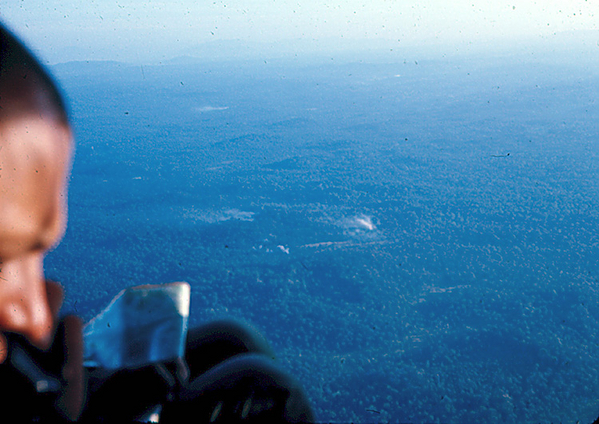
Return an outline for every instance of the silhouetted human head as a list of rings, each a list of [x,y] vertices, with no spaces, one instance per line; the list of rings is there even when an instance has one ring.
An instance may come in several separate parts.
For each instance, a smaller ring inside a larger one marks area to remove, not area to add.
[[[46,282],[43,273],[43,259],[47,250],[57,243],[64,233],[66,218],[66,182],[70,167],[72,136],[67,115],[61,96],[48,74],[28,50],[5,28],[0,24],[0,332],[13,332],[23,334],[37,347],[46,348],[51,340],[55,316],[62,300],[62,292],[58,285]],[[0,336],[0,362],[4,361],[5,340]]]

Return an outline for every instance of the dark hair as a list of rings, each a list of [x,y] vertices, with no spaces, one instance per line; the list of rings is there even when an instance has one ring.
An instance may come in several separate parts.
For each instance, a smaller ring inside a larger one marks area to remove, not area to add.
[[[0,116],[4,114],[11,114],[11,110],[6,110],[6,104],[15,101],[17,97],[40,91],[44,94],[36,97],[33,101],[27,102],[26,107],[40,113],[48,112],[48,108],[63,123],[68,124],[68,115],[62,95],[50,75],[34,56],[5,26],[0,23]]]

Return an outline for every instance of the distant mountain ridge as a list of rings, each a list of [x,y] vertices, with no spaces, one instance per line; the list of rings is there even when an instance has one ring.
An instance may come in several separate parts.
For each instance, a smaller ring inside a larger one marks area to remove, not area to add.
[[[599,52],[599,30],[587,30],[585,31],[566,31],[528,39],[505,41],[501,43],[457,42],[453,43],[437,40],[418,45],[409,41],[385,39],[360,40],[337,38],[318,39],[314,38],[287,40],[276,43],[261,42],[238,39],[221,39],[173,50],[171,57],[159,57],[143,60],[137,57],[122,61],[96,59],[86,60],[69,60],[50,65],[54,67],[77,64],[82,66],[102,64],[103,68],[110,67],[145,64],[191,64],[195,63],[240,61],[249,62],[266,62],[284,60],[296,60],[314,62],[332,61],[337,62],[373,61],[378,62],[396,62],[406,60],[417,60],[436,59],[455,56],[477,56],[490,54],[498,56],[521,55],[532,56],[558,52],[563,53],[564,60],[582,52],[587,53],[588,59],[593,59],[593,53]]]

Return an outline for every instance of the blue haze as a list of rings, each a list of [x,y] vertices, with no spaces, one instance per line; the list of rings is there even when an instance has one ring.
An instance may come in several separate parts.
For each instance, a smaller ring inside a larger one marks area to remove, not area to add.
[[[63,282],[67,290],[67,308],[89,320],[122,288],[139,284],[187,281],[192,285],[191,324],[225,316],[241,318],[259,328],[272,343],[282,364],[304,384],[320,420],[342,422],[592,422],[599,414],[599,373],[598,213],[599,75],[592,67],[554,60],[551,54],[494,54],[456,57],[355,60],[204,61],[189,59],[143,66],[109,62],[73,62],[52,66],[69,99],[78,143],[69,193],[69,227],[64,241],[46,260],[47,274]]]

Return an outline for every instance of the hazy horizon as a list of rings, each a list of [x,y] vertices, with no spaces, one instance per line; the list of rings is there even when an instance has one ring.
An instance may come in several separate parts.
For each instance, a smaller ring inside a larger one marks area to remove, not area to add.
[[[155,63],[183,56],[193,56],[200,52],[235,59],[261,56],[265,59],[284,56],[303,56],[373,50],[410,53],[415,52],[421,55],[449,55],[474,53],[491,50],[518,50],[527,45],[549,45],[563,43],[564,34],[575,33],[578,44],[598,49],[599,28],[594,19],[599,7],[584,1],[561,2],[549,1],[541,7],[532,1],[517,1],[510,3],[459,1],[449,5],[436,0],[421,2],[393,2],[375,1],[365,5],[358,2],[330,3],[311,1],[296,4],[284,1],[266,5],[261,2],[228,2],[216,1],[207,4],[183,1],[173,2],[143,2],[136,0],[94,3],[81,7],[71,1],[63,0],[50,7],[38,0],[26,0],[15,4],[3,4],[0,8],[0,20],[25,41],[44,63],[53,64],[79,60],[112,60],[131,63]],[[244,47],[237,51],[224,51],[218,47],[223,44]]]

